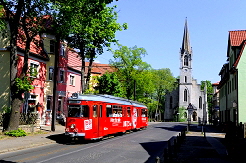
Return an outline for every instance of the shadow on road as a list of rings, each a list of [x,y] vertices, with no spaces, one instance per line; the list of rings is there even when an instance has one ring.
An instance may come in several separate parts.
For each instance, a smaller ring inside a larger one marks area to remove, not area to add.
[[[157,156],[161,157],[160,155],[164,154],[159,152],[162,151],[163,151],[165,146],[167,145],[167,141],[159,141],[157,142],[152,142],[140,143],[144,149],[148,152],[149,156],[148,160],[144,163],[151,163],[155,162],[155,160]]]
[[[9,161],[1,160],[0,159],[0,163],[17,163],[15,162]]]
[[[168,127],[156,127],[154,128],[166,129],[164,130],[174,131],[179,132],[177,131],[181,131],[187,126],[181,125],[174,125],[176,126]]]

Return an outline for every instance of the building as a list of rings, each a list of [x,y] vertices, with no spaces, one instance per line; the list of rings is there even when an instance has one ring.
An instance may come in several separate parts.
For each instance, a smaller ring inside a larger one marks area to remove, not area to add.
[[[37,76],[34,77],[33,85],[34,89],[22,95],[25,100],[20,110],[23,113],[30,112],[39,113],[40,124],[49,124],[51,121],[51,115],[54,103],[53,101],[54,97],[54,81],[56,81],[56,92],[57,96],[56,109],[56,113],[59,114],[67,115],[67,100],[71,95],[72,93],[81,91],[81,60],[77,52],[66,46],[66,42],[59,42],[59,46],[55,46],[57,41],[54,35],[47,33],[43,33],[35,37],[35,43],[31,41],[30,54],[28,61],[28,66],[31,67],[37,71]],[[8,49],[9,43],[9,36],[4,37],[1,33],[0,38],[0,74],[1,78],[0,85],[0,112],[5,108],[10,108],[10,53]],[[108,71],[112,73],[113,69],[107,64],[93,63],[92,76],[102,75]],[[22,70],[24,54],[25,44],[21,39],[18,39],[18,75]],[[55,71],[57,71],[57,77],[53,76]],[[58,63],[57,68],[55,63],[57,58]],[[59,48],[59,55],[55,54]],[[90,64],[86,61],[86,68]]]
[[[220,93],[218,88],[219,84],[219,82],[215,83],[212,84],[213,90],[212,105],[211,112],[210,116],[211,122],[212,123],[216,125],[218,124],[219,120],[219,110],[220,112],[219,103],[219,93]]]
[[[246,49],[245,51],[246,30],[240,30],[236,31],[229,31],[228,43],[227,52],[227,62],[222,67],[219,74],[222,78],[218,87],[220,90],[219,98],[220,104],[220,120],[222,123],[233,122],[237,124],[241,122],[246,122],[246,94],[245,95],[246,89],[245,85],[246,77]]]
[[[165,96],[165,106],[164,121],[174,121],[180,118],[187,120],[193,121],[204,122],[206,123],[208,118],[207,112],[207,107],[206,103],[207,96],[206,92],[200,90],[200,86],[197,82],[192,76],[192,66],[193,56],[192,49],[190,45],[189,31],[188,30],[187,19],[185,22],[183,38],[182,44],[182,48],[180,50],[180,76],[178,80],[178,87],[173,91],[169,93]],[[189,112],[187,109],[189,105]]]

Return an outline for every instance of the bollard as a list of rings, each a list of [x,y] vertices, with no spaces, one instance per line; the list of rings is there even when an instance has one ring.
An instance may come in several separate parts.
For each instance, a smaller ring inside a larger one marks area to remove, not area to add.
[[[206,136],[205,127],[203,133],[204,131],[204,138],[206,138]]]
[[[156,163],[160,163],[160,159],[157,155],[156,159]]]
[[[178,155],[177,154],[177,141],[178,140],[174,139],[174,143],[173,148],[174,149],[173,152],[174,156]]]
[[[168,163],[169,162],[168,159],[169,161],[168,150],[166,147],[164,150],[164,163]]]

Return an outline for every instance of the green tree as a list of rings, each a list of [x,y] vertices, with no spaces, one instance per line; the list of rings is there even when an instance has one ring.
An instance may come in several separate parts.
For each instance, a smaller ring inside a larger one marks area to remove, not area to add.
[[[17,130],[19,125],[19,119],[20,115],[19,111],[22,104],[22,99],[23,101],[22,94],[26,91],[30,91],[32,88],[30,80],[26,76],[28,72],[28,62],[30,47],[30,43],[34,38],[40,31],[40,25],[39,27],[40,19],[39,19],[42,15],[46,15],[45,11],[49,8],[48,1],[44,0],[20,0],[16,2],[11,0],[0,0],[0,6],[2,6],[4,13],[1,18],[1,29],[7,29],[5,30],[8,34],[9,32],[10,44],[9,48],[10,52],[10,83],[11,105],[11,110],[10,121],[7,130]],[[21,71],[21,75],[17,76],[18,67],[17,69],[18,62],[17,47],[17,40],[21,38],[24,43],[25,41],[25,50],[23,67]],[[20,33],[19,30],[24,30],[24,33]],[[36,19],[33,18],[36,17]],[[9,26],[9,28],[6,27]]]
[[[99,94],[106,94],[115,96],[120,97],[124,97],[124,94],[122,89],[121,84],[118,78],[116,73],[115,72],[113,73],[107,73],[100,77],[98,77],[98,85],[94,88],[99,91]]]
[[[162,68],[164,69],[153,70],[154,78],[153,77],[153,82],[155,87],[155,91],[152,97],[153,98],[157,101],[157,105],[155,111],[156,115],[158,113],[159,115],[164,112],[164,107],[165,109],[164,102],[166,93],[171,91],[176,88],[177,84],[176,83],[176,78],[174,77],[173,76],[170,70],[171,69],[165,68],[167,69]]]
[[[82,65],[81,70],[81,76],[82,94],[88,87],[89,83],[91,74],[92,64],[96,56],[103,53],[103,47],[110,47],[111,43],[117,42],[115,35],[116,31],[120,31],[127,28],[126,24],[121,25],[115,21],[117,21],[117,14],[114,10],[116,6],[111,7],[107,7],[107,4],[113,0],[85,0],[79,1],[75,0],[63,1],[59,0],[56,7],[59,11],[56,17],[57,23],[57,30],[60,35],[68,41],[68,45],[74,48],[79,49],[79,54],[81,58]],[[89,66],[86,73],[85,62],[86,57],[89,59]],[[87,73],[85,81],[85,75]]]
[[[137,48],[137,46],[131,47],[133,48],[129,48],[126,46],[118,45],[120,49],[113,51],[112,49],[114,60],[110,60],[110,64],[117,68],[118,68],[117,74],[122,84],[123,89],[127,90],[126,91],[126,98],[136,100],[134,95],[136,95],[136,85],[140,85],[141,84],[137,82],[144,79],[140,76],[145,73],[143,71],[151,68],[150,65],[145,62],[142,61],[142,56],[148,55],[145,49],[143,48]]]

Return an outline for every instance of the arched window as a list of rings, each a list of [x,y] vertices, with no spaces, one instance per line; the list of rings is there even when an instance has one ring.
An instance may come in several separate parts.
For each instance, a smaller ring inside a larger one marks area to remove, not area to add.
[[[200,95],[199,100],[199,108],[202,109],[202,97]]]
[[[172,109],[173,105],[173,97],[171,95],[170,100],[170,109]]]
[[[184,101],[187,102],[187,89],[185,89],[184,92]]]
[[[184,66],[188,66],[188,56],[186,54],[184,57]]]
[[[185,83],[187,83],[187,76],[185,76],[184,79]]]

